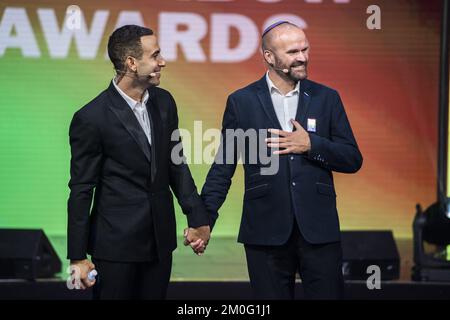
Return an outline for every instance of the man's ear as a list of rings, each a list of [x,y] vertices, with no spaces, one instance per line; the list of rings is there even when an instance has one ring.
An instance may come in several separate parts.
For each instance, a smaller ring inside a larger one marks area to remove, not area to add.
[[[135,72],[137,71],[137,67],[135,62],[135,58],[131,56],[127,56],[126,61],[125,59],[125,64],[127,67],[127,69],[133,71],[131,72]]]
[[[263,54],[264,56],[265,61],[271,66],[273,66],[274,65],[273,56],[272,52],[269,50],[264,50]]]

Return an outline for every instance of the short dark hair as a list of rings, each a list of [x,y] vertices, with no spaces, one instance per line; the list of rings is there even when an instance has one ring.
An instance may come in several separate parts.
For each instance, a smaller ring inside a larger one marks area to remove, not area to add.
[[[116,71],[124,71],[125,67],[125,60],[127,56],[132,56],[136,58],[141,58],[143,53],[141,41],[141,36],[153,35],[154,33],[151,29],[136,25],[125,25],[115,30],[108,39],[108,54],[110,59],[113,64]]]

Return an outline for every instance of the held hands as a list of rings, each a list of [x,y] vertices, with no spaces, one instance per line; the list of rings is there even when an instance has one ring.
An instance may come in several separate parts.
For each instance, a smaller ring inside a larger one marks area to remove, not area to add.
[[[269,138],[265,139],[268,147],[275,148],[285,148],[282,150],[275,151],[272,153],[277,154],[302,153],[309,151],[311,148],[311,143],[308,132],[306,132],[302,126],[295,120],[291,119],[291,123],[293,124],[297,131],[289,132],[277,129],[268,129],[269,132],[275,134],[279,136],[278,138]]]
[[[210,228],[208,225],[204,225],[197,228],[186,228],[184,231],[184,245],[186,246],[190,245],[194,252],[198,255],[202,255],[206,249],[208,243],[210,238]]]

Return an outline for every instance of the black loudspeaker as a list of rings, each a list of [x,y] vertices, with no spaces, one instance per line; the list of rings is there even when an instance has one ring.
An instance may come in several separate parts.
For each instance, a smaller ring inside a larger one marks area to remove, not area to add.
[[[342,231],[341,236],[343,255],[343,274],[345,279],[352,280],[367,280],[372,273],[367,267],[374,265],[379,267],[381,280],[393,280],[399,278],[400,270],[400,262],[398,250],[392,232],[390,231]]]
[[[56,273],[61,272],[61,261],[49,241],[45,234],[42,230],[0,229],[0,278],[5,279],[26,279],[33,280],[39,278],[48,278],[53,277]]]

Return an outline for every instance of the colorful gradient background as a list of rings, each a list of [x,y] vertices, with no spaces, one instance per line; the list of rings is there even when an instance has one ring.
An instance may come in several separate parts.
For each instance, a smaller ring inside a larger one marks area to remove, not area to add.
[[[208,24],[208,31],[201,44],[207,58],[207,62],[189,62],[180,50],[177,61],[170,61],[162,76],[161,87],[169,90],[177,100],[180,117],[180,127],[192,130],[194,120],[203,121],[203,129],[219,128],[228,94],[260,78],[266,72],[258,49],[248,60],[237,63],[214,63],[209,60],[211,13],[236,13],[250,18],[261,32],[265,20],[272,15],[285,13],[299,15],[307,24],[306,32],[311,44],[309,78],[338,90],[342,98],[364,158],[363,168],[355,175],[336,174],[335,178],[342,229],[392,229],[397,237],[411,237],[411,228],[416,202],[428,207],[436,199],[436,176],[440,1],[352,1],[346,5],[325,0],[321,3],[285,0],[270,4],[254,0],[220,2],[190,1],[79,1],[75,3],[68,1],[1,1],[0,18],[6,7],[25,7],[41,53],[40,58],[25,58],[20,49],[8,48],[0,59],[0,227],[42,228],[50,235],[64,235],[66,230],[66,205],[69,192],[68,186],[70,153],[68,141],[68,129],[73,113],[107,87],[113,75],[112,65],[104,56],[108,36],[113,30],[121,10],[137,10],[143,15],[145,24],[159,33],[159,13],[164,12],[191,12],[201,15]],[[89,28],[95,10],[109,10],[108,21],[96,59],[80,59],[73,41],[67,58],[51,58],[36,10],[40,8],[54,8],[61,28],[67,5],[77,4],[83,11]],[[240,221],[243,191],[242,168],[238,168],[230,193],[223,207],[214,234],[236,236]],[[369,30],[366,26],[366,7],[376,3],[381,9],[381,30]],[[197,185],[201,190],[209,165],[190,165]],[[177,207],[178,233],[182,233],[186,220]],[[234,31],[231,46],[237,43],[238,33]]]

